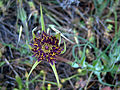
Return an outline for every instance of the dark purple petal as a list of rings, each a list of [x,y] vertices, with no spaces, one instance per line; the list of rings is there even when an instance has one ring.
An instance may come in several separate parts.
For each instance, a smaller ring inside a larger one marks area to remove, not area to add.
[[[42,38],[46,37],[47,36],[48,36],[43,30],[42,34]]]
[[[53,61],[52,60],[48,61],[53,65]]]
[[[38,62],[42,60],[38,58]]]
[[[31,56],[34,57],[35,57],[36,54],[35,54],[33,55]]]
[[[41,37],[40,33],[38,31],[37,35],[40,37]]]
[[[53,46],[52,49],[53,49],[57,48]]]
[[[34,47],[34,44],[30,44],[32,43],[28,44],[32,47]]]

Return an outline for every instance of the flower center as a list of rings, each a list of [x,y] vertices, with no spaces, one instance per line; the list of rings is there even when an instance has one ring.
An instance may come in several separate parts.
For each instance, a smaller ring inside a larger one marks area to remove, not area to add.
[[[45,46],[45,49],[48,50],[49,50],[49,46]]]
[[[52,45],[51,45],[47,43],[46,43],[44,44],[43,44],[41,49],[46,53],[49,53],[52,48]]]

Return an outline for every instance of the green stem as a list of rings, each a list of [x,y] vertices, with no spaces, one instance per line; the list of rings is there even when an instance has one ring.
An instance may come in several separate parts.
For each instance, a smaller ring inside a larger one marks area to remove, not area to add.
[[[93,70],[90,74],[90,75],[86,84],[85,89],[86,90],[87,90],[87,87],[91,79],[93,72]]]
[[[76,74],[67,78],[64,78],[65,81],[69,80],[76,77],[80,75],[81,74]]]
[[[60,90],[60,84],[58,75],[56,69],[54,61],[52,66],[51,62],[50,64],[54,72],[57,82],[59,90]]]
[[[114,9],[114,13],[115,21],[115,37],[117,40],[117,13]]]

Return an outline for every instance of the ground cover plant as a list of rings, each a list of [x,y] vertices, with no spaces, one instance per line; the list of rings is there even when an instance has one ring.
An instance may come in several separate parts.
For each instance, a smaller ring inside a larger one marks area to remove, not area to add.
[[[110,90],[115,89],[119,90],[120,88],[120,41],[120,1],[118,0],[0,0],[0,89],[3,90],[83,90],[81,89],[90,90]]]

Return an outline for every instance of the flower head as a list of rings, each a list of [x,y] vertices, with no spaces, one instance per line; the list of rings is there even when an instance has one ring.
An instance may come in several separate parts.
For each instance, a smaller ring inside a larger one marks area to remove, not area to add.
[[[53,64],[53,60],[54,62],[56,58],[57,57],[55,56],[60,54],[62,50],[59,46],[59,44],[58,46],[59,41],[56,37],[52,36],[51,36],[47,34],[43,31],[41,35],[38,36],[40,37],[36,37],[33,42],[32,47],[33,56],[34,56],[39,60],[37,61],[46,60],[52,64]]]

